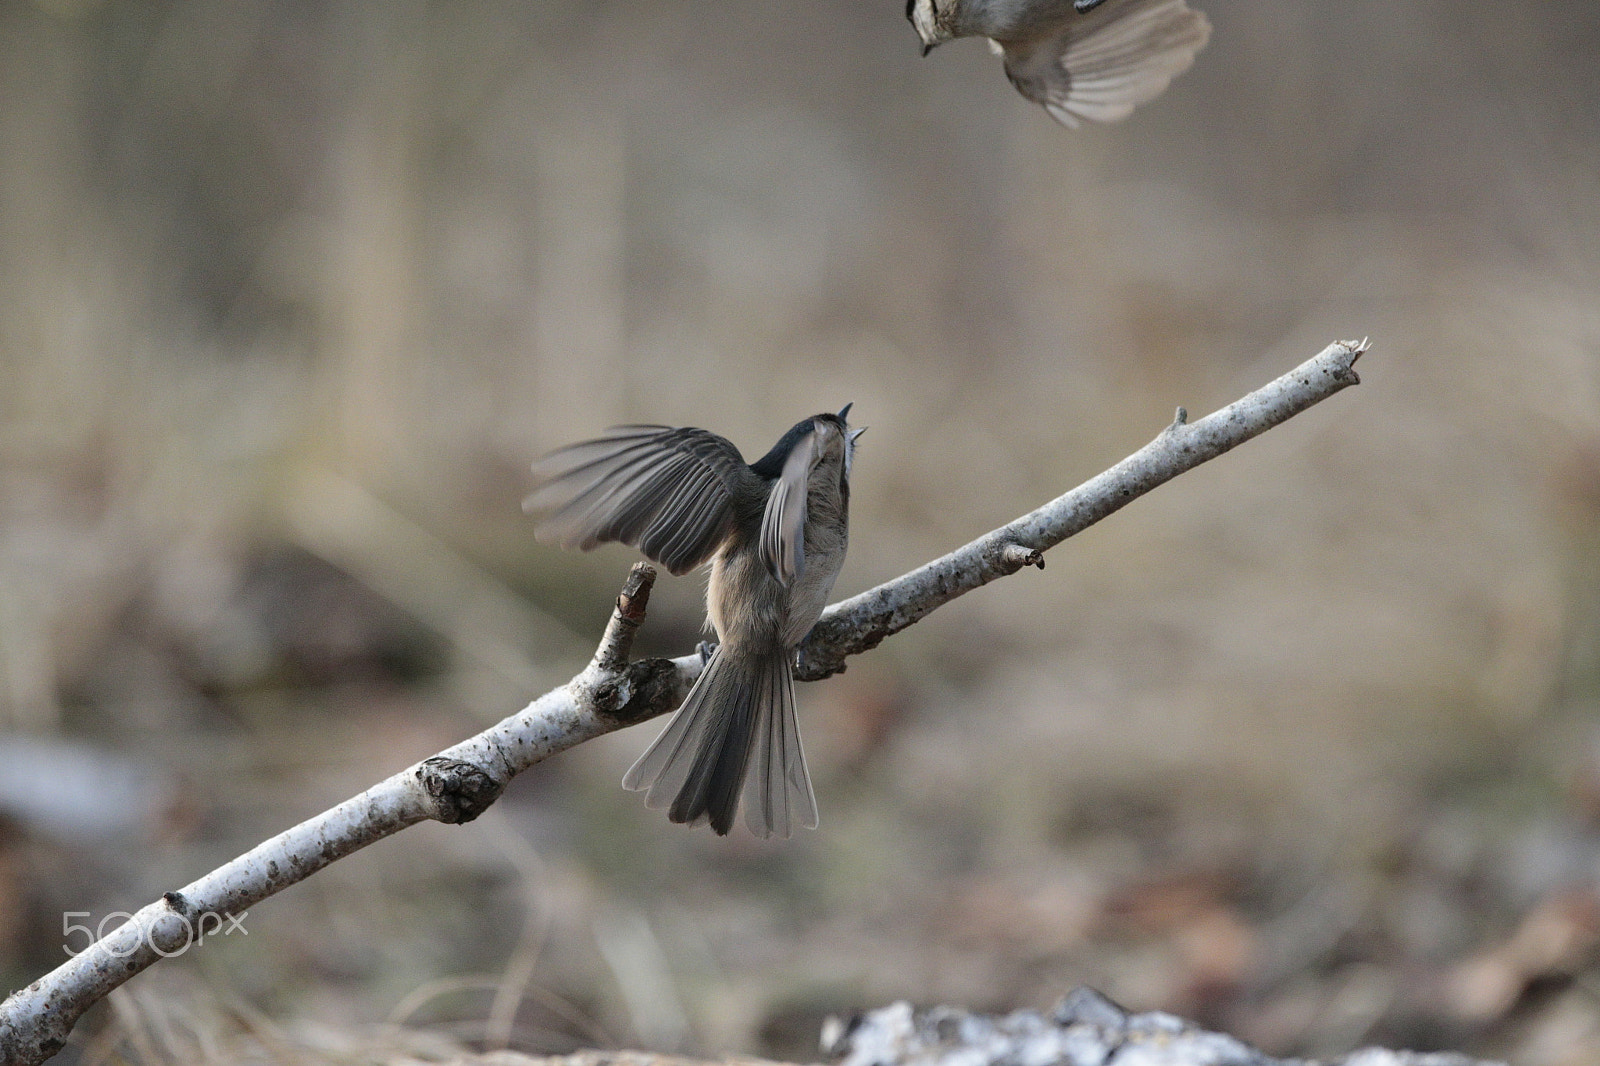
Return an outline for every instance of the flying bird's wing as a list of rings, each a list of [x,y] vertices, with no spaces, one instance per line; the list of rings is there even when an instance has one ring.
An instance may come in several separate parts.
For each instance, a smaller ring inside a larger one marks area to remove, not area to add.
[[[524,500],[524,509],[540,519],[535,531],[539,539],[586,551],[611,540],[632,545],[679,576],[705,562],[726,537],[732,524],[731,490],[743,479],[756,477],[731,441],[703,429],[648,425],[614,427],[602,437],[558,450],[534,463],[535,491]]]
[[[1190,9],[1183,0],[1107,0],[1086,14],[1068,14],[1054,32],[1022,41],[999,41],[1007,75],[1022,95],[1042,105],[1065,126],[1076,128],[1080,120],[1111,122],[1126,118],[1136,106],[1157,97],[1176,75],[1187,69],[1210,36],[1210,24],[1202,13]]]

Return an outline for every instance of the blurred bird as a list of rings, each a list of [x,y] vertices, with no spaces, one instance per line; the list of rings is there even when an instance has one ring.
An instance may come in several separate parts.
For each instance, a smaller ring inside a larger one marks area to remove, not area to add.
[[[1040,104],[1061,123],[1074,129],[1082,119],[1108,123],[1125,118],[1136,106],[1157,97],[1175,76],[1187,69],[1210,36],[1210,24],[1203,14],[1191,9],[1181,0],[964,0],[907,0],[906,14],[922,40],[925,55],[939,44],[958,37],[985,36],[1003,60],[1006,74],[1022,96]]]
[[[678,576],[710,560],[706,613],[719,643],[673,720],[623,778],[624,788],[647,791],[647,807],[667,806],[672,822],[710,825],[718,835],[729,832],[742,795],[747,826],[758,836],[789,835],[793,824],[816,827],[817,810],[795,719],[791,665],[797,647],[819,618],[847,552],[849,473],[856,441],[864,429],[848,427],[849,404],[837,414],[819,414],[796,423],[762,459],[748,465],[732,442],[703,429],[642,425],[617,426],[599,438],[560,449],[534,464],[536,488],[523,505],[539,519],[538,538],[585,551],[612,540],[634,546]]]

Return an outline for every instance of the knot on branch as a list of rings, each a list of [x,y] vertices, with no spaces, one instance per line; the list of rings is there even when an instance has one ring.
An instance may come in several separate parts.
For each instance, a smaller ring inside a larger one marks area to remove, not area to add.
[[[681,682],[677,668],[672,659],[652,658],[631,662],[616,673],[604,674],[588,686],[583,694],[595,712],[625,725],[643,721],[674,709],[688,692]]]
[[[66,1046],[64,1037],[54,1032],[44,1033],[28,1033],[26,1039],[16,1033],[0,1030],[0,1061],[24,1063],[42,1062],[58,1053]],[[76,1015],[70,1021],[76,1022]]]
[[[886,616],[858,618],[825,617],[817,623],[799,647],[793,675],[798,681],[818,681],[846,671],[846,656],[870,650],[897,631]]]
[[[1013,574],[1026,567],[1032,566],[1043,570],[1045,566],[1044,554],[1041,550],[1026,547],[1016,543],[1007,543],[1002,550],[1000,558],[1000,568],[1007,575]]]
[[[481,814],[499,797],[504,785],[480,767],[469,762],[438,756],[423,761],[415,772],[424,790],[433,802],[435,816],[439,821],[450,824],[460,824],[472,821]]]
[[[194,918],[196,909],[191,901],[180,892],[176,891],[168,891],[163,894],[163,900],[175,915],[187,922]]]

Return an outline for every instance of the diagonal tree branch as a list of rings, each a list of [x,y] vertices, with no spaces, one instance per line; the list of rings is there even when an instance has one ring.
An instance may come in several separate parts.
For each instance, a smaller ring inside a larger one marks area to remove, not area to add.
[[[1368,340],[1337,342],[1289,373],[1193,424],[1181,406],[1173,423],[1144,448],[1057,499],[909,573],[829,607],[802,645],[799,678],[813,681],[843,670],[845,657],[866,651],[958,596],[1030,565],[1044,568],[1043,552],[1104,518],[1168,480],[1251,439],[1348,386],[1360,383],[1353,366],[1368,347]]]
[[[160,958],[179,954],[198,936],[218,931],[224,921],[352,852],[420,821],[469,822],[489,807],[515,775],[543,759],[595,737],[675,709],[702,668],[701,656],[628,661],[634,634],[643,620],[656,571],[642,563],[634,565],[592,661],[576,678],[487,730],[381,782],[353,798],[301,823],[177,891],[168,892],[66,963],[0,1003],[0,1063],[33,1066],[57,1053],[83,1011]],[[1029,565],[1043,566],[1043,552],[1181,473],[1206,462],[1360,380],[1352,368],[1368,343],[1337,342],[1295,370],[1193,425],[1180,407],[1175,421],[1146,447],[1065,495],[929,564],[829,608],[801,647],[801,679],[817,679],[841,671],[846,657],[869,650],[955,597]]]

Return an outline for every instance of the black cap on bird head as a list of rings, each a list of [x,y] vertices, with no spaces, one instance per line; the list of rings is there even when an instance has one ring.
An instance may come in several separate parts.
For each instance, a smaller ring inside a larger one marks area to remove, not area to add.
[[[819,419],[838,422],[841,428],[847,428],[846,417],[853,406],[853,402],[845,405],[837,415],[823,413],[803,419],[788,430],[763,457],[748,465],[763,477],[772,478],[778,477],[789,455],[802,438],[812,431],[813,422]],[[849,438],[852,443],[866,427],[849,431]]]

